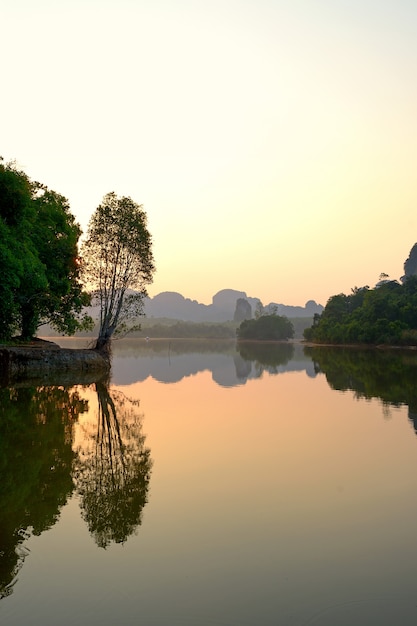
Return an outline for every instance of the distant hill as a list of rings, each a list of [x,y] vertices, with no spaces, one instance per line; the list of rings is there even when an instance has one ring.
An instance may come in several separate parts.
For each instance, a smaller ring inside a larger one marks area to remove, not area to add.
[[[233,320],[236,307],[236,303],[239,298],[246,299],[250,304],[254,313],[256,307],[260,302],[259,298],[250,297],[244,292],[231,289],[223,289],[215,294],[212,299],[212,304],[206,305],[185,297],[177,292],[163,292],[145,300],[145,312],[147,317],[166,318],[197,322],[224,322]],[[310,299],[304,307],[287,305],[271,302],[263,308],[269,309],[276,308],[278,314],[292,318],[299,317],[312,317],[316,313],[322,313],[323,306]]]
[[[259,302],[259,298],[248,297],[245,292],[229,289],[223,289],[215,294],[212,299],[212,304],[206,305],[185,297],[177,292],[162,292],[153,297],[145,299],[145,315],[149,322],[153,318],[166,321],[177,320],[188,322],[201,323],[209,322],[220,323],[233,321],[237,299],[244,299],[248,301],[252,309],[252,317]],[[304,307],[286,305],[272,302],[263,307],[266,312],[274,310],[280,315],[284,315],[290,318],[313,318],[315,313],[321,313],[324,307],[311,299]],[[39,336],[60,336],[57,332],[46,325],[40,328],[38,332]],[[90,315],[97,320],[99,316],[99,310],[98,305],[87,309]],[[301,321],[301,326],[295,328],[297,337],[302,335],[305,325]],[[94,336],[96,331],[80,334]],[[147,320],[141,320],[141,325],[145,328]]]

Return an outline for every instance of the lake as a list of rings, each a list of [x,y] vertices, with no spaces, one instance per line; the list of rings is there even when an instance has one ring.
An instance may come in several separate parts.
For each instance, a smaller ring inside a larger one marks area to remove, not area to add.
[[[0,623],[9,626],[53,625],[234,626],[413,625],[417,623],[417,354],[412,352],[309,348],[299,345],[247,344],[237,348],[234,342],[123,339],[115,344],[111,380],[70,387],[20,383],[0,390]],[[62,345],[80,345],[74,340],[62,340]]]

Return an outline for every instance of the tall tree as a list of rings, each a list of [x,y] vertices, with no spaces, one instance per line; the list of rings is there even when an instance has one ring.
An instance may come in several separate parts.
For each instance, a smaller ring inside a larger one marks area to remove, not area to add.
[[[11,164],[3,164],[0,158],[0,270],[2,278],[0,282],[0,337],[7,340],[17,330],[26,340],[34,335],[39,325],[48,322],[58,331],[72,334],[78,329],[89,326],[91,321],[81,310],[89,303],[89,295],[82,290],[78,257],[78,241],[81,231],[69,209],[68,202],[64,197],[42,185],[33,181]]]
[[[93,215],[88,226],[87,238],[82,247],[83,268],[85,279],[92,289],[94,298],[100,307],[100,325],[96,348],[102,350],[108,350],[112,335],[139,328],[133,325],[128,326],[128,322],[143,314],[143,301],[147,294],[146,286],[152,282],[155,269],[151,247],[152,239],[147,227],[147,216],[142,207],[128,197],[118,197],[112,192],[105,196]]]
[[[30,180],[24,173],[19,171],[11,164],[3,164],[0,158],[0,269],[2,278],[0,282],[0,337],[8,339],[19,326],[19,320],[21,312],[19,298],[22,293],[25,280],[32,292],[46,287],[43,277],[43,268],[39,260],[30,237],[34,214],[32,203],[32,188]]]
[[[39,259],[43,265],[48,288],[36,298],[33,307],[29,306],[29,313],[37,324],[49,323],[60,332],[72,334],[77,330],[84,328],[92,328],[92,320],[83,312],[83,308],[90,303],[90,297],[83,289],[80,276],[81,271],[79,258],[78,243],[81,234],[81,230],[70,210],[68,202],[63,196],[41,185],[36,184],[33,202],[36,210],[36,219],[34,225],[32,238],[36,248]]]

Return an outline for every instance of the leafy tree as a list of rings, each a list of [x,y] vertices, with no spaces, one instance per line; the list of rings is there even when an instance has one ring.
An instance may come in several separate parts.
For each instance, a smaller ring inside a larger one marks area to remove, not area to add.
[[[19,298],[27,287],[32,293],[47,287],[43,275],[43,268],[37,256],[36,251],[30,237],[34,218],[34,213],[32,203],[32,189],[31,182],[25,174],[16,170],[13,166],[0,163],[0,258],[2,279],[0,283],[0,334],[2,338],[9,338],[18,326],[21,315]]]
[[[0,283],[0,338],[8,338],[12,335],[13,329],[17,324],[18,315],[19,313],[18,304],[15,298],[15,293],[19,286],[23,269],[21,260],[15,251],[15,247],[13,239],[10,234],[9,229],[4,222],[0,218],[0,265],[2,276]]]
[[[30,179],[21,171],[17,170],[13,163],[5,164],[0,156],[0,215],[4,223],[9,226],[16,227],[26,218],[31,206],[32,191]]]
[[[0,163],[0,265],[2,276],[0,287],[0,337],[7,340],[17,330],[26,339],[31,338],[41,324],[49,322],[59,332],[72,334],[79,329],[87,328],[92,323],[88,316],[82,314],[82,310],[89,302],[89,296],[82,289],[78,259],[78,241],[81,231],[69,209],[67,199],[44,186],[32,181],[23,173],[10,164]]]
[[[36,185],[33,201],[36,211],[36,219],[33,226],[32,238],[38,257],[44,268],[44,272],[47,288],[34,296],[21,297],[22,323],[22,335],[31,336],[39,325],[48,323],[59,332],[71,334],[80,329],[89,329],[92,325],[92,320],[81,311],[90,303],[90,297],[83,289],[80,277],[80,266],[78,250],[78,242],[81,231],[69,209],[69,204],[63,196],[40,185]]]
[[[243,321],[237,330],[237,335],[240,340],[250,339],[251,340],[286,340],[294,336],[294,328],[290,320],[286,316],[270,315],[264,315],[255,319]]]
[[[143,314],[143,301],[147,294],[146,285],[151,284],[155,270],[151,248],[151,236],[147,228],[147,217],[141,205],[136,204],[130,197],[118,197],[113,192],[106,195],[92,217],[88,227],[87,238],[82,249],[83,267],[86,280],[93,290],[94,297],[100,306],[100,326],[96,345],[97,349],[108,349],[113,333],[123,333],[133,329],[137,330],[139,326],[128,326],[127,322]]]

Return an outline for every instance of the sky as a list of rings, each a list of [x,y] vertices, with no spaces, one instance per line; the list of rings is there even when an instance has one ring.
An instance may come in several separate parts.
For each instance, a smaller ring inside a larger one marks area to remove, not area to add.
[[[144,205],[157,269],[149,295],[172,290],[208,305],[218,290],[231,287],[267,302],[300,305],[311,299],[324,305],[330,296],[364,285],[374,286],[382,272],[397,280],[403,273],[403,264],[417,238],[417,2],[410,0],[36,0],[2,0],[0,11],[1,75],[0,156],[13,161],[31,177],[65,196],[84,233],[93,212],[110,190]]]

